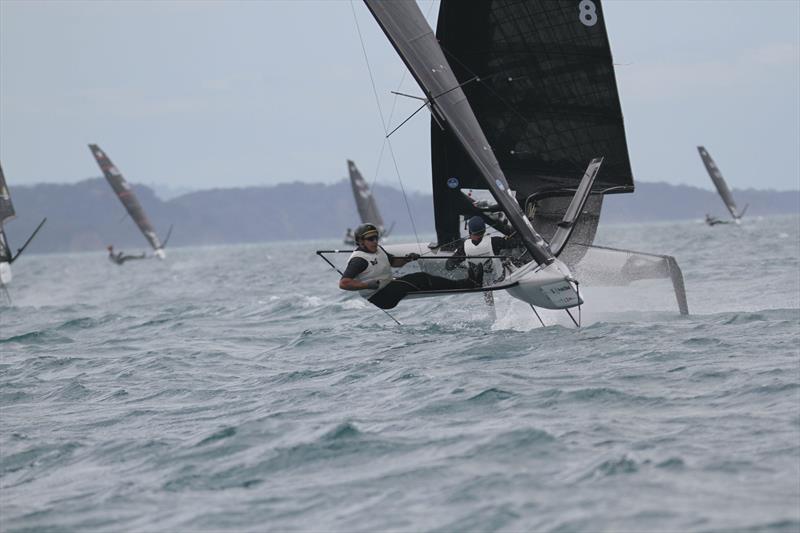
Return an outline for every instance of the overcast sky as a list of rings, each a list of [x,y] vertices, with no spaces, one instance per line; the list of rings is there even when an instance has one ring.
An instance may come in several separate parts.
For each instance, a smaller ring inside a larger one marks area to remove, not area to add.
[[[193,189],[271,184],[293,181],[335,182],[346,175],[346,158],[354,159],[368,179],[397,187],[398,178],[388,150],[380,157],[384,132],[359,37],[360,28],[385,116],[396,102],[391,90],[421,94],[361,1],[74,1],[0,0],[0,159],[10,186],[43,182],[73,182],[101,174],[85,145],[98,142],[130,181]],[[712,187],[694,147],[704,143],[732,187],[798,189],[800,178],[800,0],[604,0],[605,20],[615,61],[635,179]],[[407,190],[430,191],[429,117],[421,112],[391,137],[400,175]],[[390,123],[397,124],[416,108],[416,101],[399,98]],[[434,25],[439,2],[420,2]]]

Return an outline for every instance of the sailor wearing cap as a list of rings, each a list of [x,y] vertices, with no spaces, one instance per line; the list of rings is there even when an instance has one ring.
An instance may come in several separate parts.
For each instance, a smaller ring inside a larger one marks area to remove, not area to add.
[[[351,255],[339,283],[339,288],[343,290],[355,291],[381,309],[391,309],[410,292],[429,291],[469,288],[474,285],[468,281],[456,281],[429,275],[423,272],[411,273],[396,279],[393,278],[392,267],[400,267],[421,257],[414,252],[403,257],[396,257],[388,253],[378,244],[379,232],[374,224],[364,223],[353,232],[358,247]]]

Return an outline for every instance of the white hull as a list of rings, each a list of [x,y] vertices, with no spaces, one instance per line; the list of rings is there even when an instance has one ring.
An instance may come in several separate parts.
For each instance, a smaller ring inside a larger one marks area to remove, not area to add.
[[[164,250],[162,249],[164,248],[159,248],[154,251],[154,256],[159,259],[161,260],[165,259],[166,255]]]
[[[557,258],[551,265],[539,266],[532,262],[516,270],[507,276],[500,284],[505,285],[516,283],[513,287],[505,289],[511,296],[537,307],[556,310],[574,307],[583,303],[579,296],[576,283],[568,267]],[[406,243],[383,246],[387,253],[400,257],[410,253],[417,253],[423,256],[419,261],[421,270],[433,275],[446,275],[444,259],[440,259],[425,261],[425,257],[434,257],[441,258],[450,256],[452,253],[429,248],[412,243]],[[418,295],[421,297],[434,295]],[[413,293],[408,297],[415,297]]]
[[[0,262],[0,285],[5,285],[10,283],[12,279],[12,273],[10,264],[7,262]]]

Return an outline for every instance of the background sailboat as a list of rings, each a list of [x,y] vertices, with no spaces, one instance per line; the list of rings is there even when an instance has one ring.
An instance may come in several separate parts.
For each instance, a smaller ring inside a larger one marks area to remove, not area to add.
[[[748,207],[747,205],[739,212],[731,192],[718,167],[706,149],[702,146],[697,147],[700,156],[713,183],[736,224],[740,224],[742,218]],[[707,215],[706,222],[712,226],[723,222],[713,217]]]
[[[171,233],[172,227],[170,227],[163,243],[159,239],[129,183],[125,179],[108,157],[96,144],[90,144],[89,148],[103,172],[105,177],[122,203],[128,213],[153,249],[154,255],[160,259],[165,259],[164,249]]]
[[[4,286],[11,282],[12,278],[11,264],[18,258],[42,227],[47,219],[43,219],[21,247],[14,253],[13,253],[4,229],[5,222],[15,218],[16,214],[1,166],[0,167],[0,286]]]
[[[347,160],[349,176],[354,198],[361,223],[372,223],[377,227],[382,237],[387,237],[391,232],[393,225],[386,229],[382,218],[378,209],[376,201],[366,181],[352,160]],[[351,234],[345,238],[345,244],[351,245],[355,244]]]

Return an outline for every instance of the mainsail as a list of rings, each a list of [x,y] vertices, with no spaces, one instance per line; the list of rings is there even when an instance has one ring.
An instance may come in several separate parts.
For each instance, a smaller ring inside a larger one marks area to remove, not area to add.
[[[89,148],[109,183],[131,217],[154,250],[163,252],[163,246],[155,232],[141,205],[131,187],[105,153],[95,144],[90,144]]]
[[[745,208],[740,214],[730,190],[720,171],[708,152],[703,146],[698,146],[698,151],[703,162],[720,196],[734,219],[737,223],[744,214]]]
[[[5,179],[1,165],[0,167],[0,286],[4,286],[10,282],[12,277],[11,273],[10,264],[14,262],[27,247],[45,223],[47,218],[42,220],[25,242],[15,253],[13,253],[4,230],[4,223],[11,219],[15,218],[16,214]]]
[[[574,236],[587,243],[593,240],[602,203],[601,193],[632,192],[634,188],[612,58],[600,0],[442,0],[437,27],[438,39],[502,169],[521,206],[532,219],[536,228],[550,240],[589,161],[598,155],[605,158]],[[459,189],[482,188],[482,181],[449,130],[443,130],[433,121],[431,128],[433,183],[437,236],[440,244],[459,238],[459,215],[472,215],[474,210]]]
[[[447,60],[426,20],[415,2],[382,2],[378,0],[364,0],[367,6],[426,95],[428,104],[437,121],[446,125],[447,129],[461,145],[462,153],[468,157],[475,169],[473,173],[490,192],[497,202],[535,261],[540,264],[547,264],[555,260],[552,253],[540,235],[535,231],[518,203],[458,81],[451,70]]]
[[[1,166],[0,167],[0,263],[9,263],[11,258],[11,253],[4,230],[3,226],[6,221],[13,219],[15,215],[15,211],[11,200],[10,195]]]
[[[378,210],[376,202],[366,181],[352,160],[348,160],[348,169],[352,189],[358,212],[362,223],[368,222],[376,225],[382,235],[384,232],[384,222]]]

